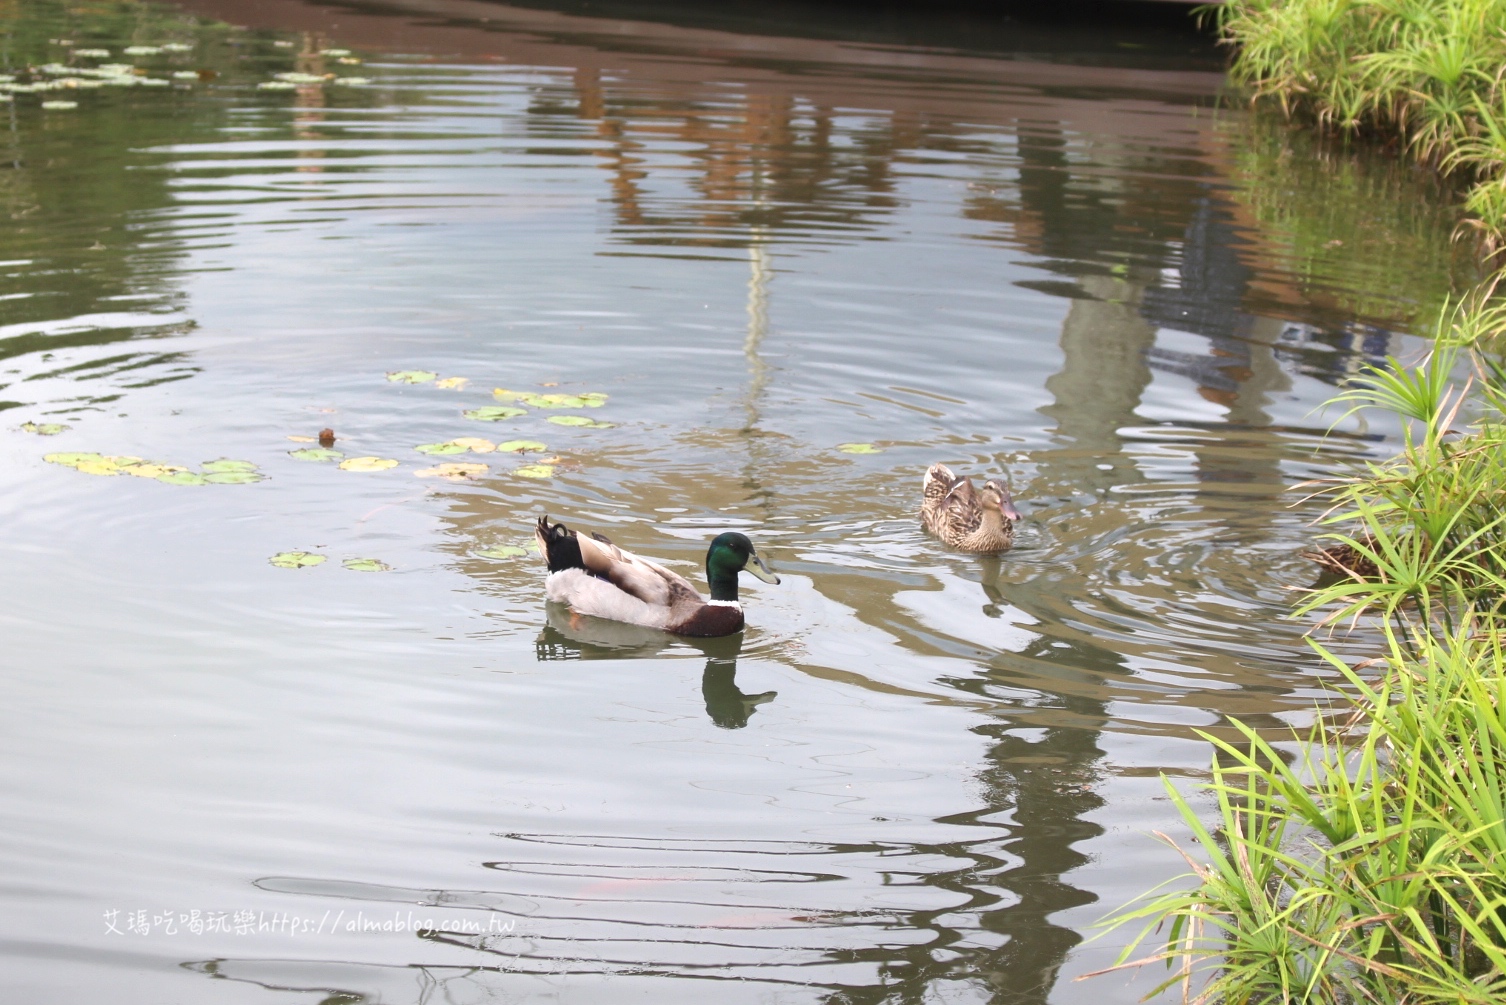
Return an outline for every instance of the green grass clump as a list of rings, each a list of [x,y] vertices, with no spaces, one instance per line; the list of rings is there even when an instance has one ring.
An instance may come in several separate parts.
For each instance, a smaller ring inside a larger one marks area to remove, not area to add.
[[[1497,0],[1231,0],[1210,10],[1227,40],[1238,47],[1231,76],[1251,89],[1255,101],[1276,101],[1290,115],[1306,115],[1329,129],[1398,138],[1419,158],[1476,182],[1466,202],[1488,250],[1506,246],[1506,85],[1506,5]]]

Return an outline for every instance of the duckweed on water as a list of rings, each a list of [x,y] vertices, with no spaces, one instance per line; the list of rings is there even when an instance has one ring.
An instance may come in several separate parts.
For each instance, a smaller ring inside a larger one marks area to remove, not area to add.
[[[325,462],[342,459],[344,456],[343,452],[327,448],[318,447],[316,448],[306,448],[289,451],[289,456],[302,461],[319,462]]]
[[[270,564],[280,568],[296,569],[315,566],[323,563],[327,560],[325,556],[302,551],[289,551],[275,554],[269,558]]]
[[[390,382],[416,384],[434,381],[439,376],[435,372],[419,370],[406,370],[386,373],[386,379]]]
[[[44,110],[55,111],[72,110],[78,107],[77,102],[64,100],[50,100],[41,102],[41,106]]]
[[[598,420],[593,420],[583,416],[573,415],[556,415],[548,417],[548,422],[559,425],[571,427],[600,429],[613,428],[614,424]]]
[[[384,562],[373,558],[347,558],[342,561],[343,567],[349,570],[360,572],[384,572],[391,571],[392,567]]]
[[[465,418],[477,421],[495,422],[527,414],[525,409],[506,406],[486,406],[480,408],[469,410],[462,413]]]
[[[338,465],[343,470],[361,472],[371,472],[387,470],[397,466],[399,462],[395,459],[383,458],[372,456],[364,456],[344,460]]]

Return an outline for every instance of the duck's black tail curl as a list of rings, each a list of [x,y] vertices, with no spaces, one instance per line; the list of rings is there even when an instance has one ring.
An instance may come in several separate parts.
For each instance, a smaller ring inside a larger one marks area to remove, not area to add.
[[[536,524],[535,533],[540,551],[551,573],[573,568],[586,569],[575,532],[560,523],[550,523],[547,516],[541,516]]]

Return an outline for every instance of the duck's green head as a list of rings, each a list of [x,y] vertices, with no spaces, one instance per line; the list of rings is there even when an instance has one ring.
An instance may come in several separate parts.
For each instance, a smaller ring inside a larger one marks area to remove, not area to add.
[[[712,599],[737,601],[737,573],[745,569],[763,581],[773,584],[780,582],[757,554],[750,539],[738,532],[726,532],[716,537],[709,546],[706,562],[707,576],[712,592]]]

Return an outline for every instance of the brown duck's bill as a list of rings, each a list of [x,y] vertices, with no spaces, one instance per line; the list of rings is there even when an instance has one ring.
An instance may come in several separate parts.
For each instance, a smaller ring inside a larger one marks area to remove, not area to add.
[[[778,585],[780,581],[777,575],[773,574],[759,556],[754,554],[750,556],[750,563],[744,568],[759,579],[771,584]]]
[[[1009,498],[1005,497],[1001,502],[1001,511],[1006,518],[1012,522],[1018,522],[1022,519],[1022,515],[1014,506]]]

